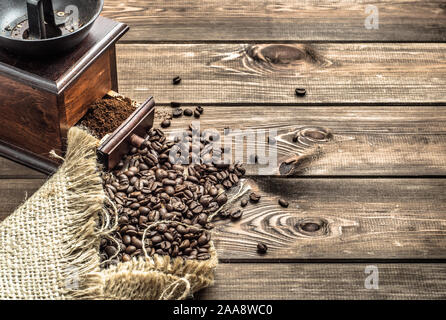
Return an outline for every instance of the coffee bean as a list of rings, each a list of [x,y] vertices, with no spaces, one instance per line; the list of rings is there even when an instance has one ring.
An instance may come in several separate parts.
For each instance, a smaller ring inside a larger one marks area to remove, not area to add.
[[[174,85],[176,85],[180,84],[180,83],[182,79],[178,76],[176,76],[176,77],[172,79],[173,86]]]
[[[127,262],[131,260],[131,257],[127,254],[123,254],[122,259],[123,262]]]
[[[170,127],[171,123],[172,122],[168,119],[165,120],[161,122],[161,127],[165,128]]]
[[[137,250],[137,248],[135,247],[136,246],[130,245],[125,249],[125,251],[127,254],[131,254]]]
[[[183,110],[181,108],[177,108],[175,109],[174,109],[172,113],[172,117],[177,118],[182,116],[183,114]]]
[[[246,199],[242,199],[240,205],[242,206],[240,207],[244,207],[248,204],[248,200]]]
[[[289,204],[286,200],[283,199],[279,199],[278,202],[282,207],[286,208],[290,205]]]
[[[194,117],[196,118],[200,118],[201,113],[197,110],[195,110],[194,113]]]
[[[295,91],[296,96],[298,96],[302,97],[306,95],[306,89],[304,88],[296,88]]]
[[[204,110],[202,106],[197,106],[196,108],[196,112],[197,111],[201,114],[202,114]]]
[[[109,258],[115,255],[117,251],[117,249],[115,247],[111,246],[107,246],[106,248],[105,246],[105,251]]]
[[[255,203],[259,202],[259,201],[261,197],[260,195],[254,192],[252,192],[249,197],[251,202]]]
[[[227,201],[227,197],[225,193],[224,193],[220,194],[220,195],[215,198],[217,199],[215,199],[219,206],[220,204],[220,206],[226,203]]]
[[[128,235],[124,235],[122,238],[122,240],[125,245],[129,245],[131,242],[131,237]]]
[[[183,112],[185,116],[191,116],[193,115],[193,111],[190,109],[187,108],[183,110],[185,111]]]
[[[234,208],[229,211],[229,214],[232,220],[237,220],[241,218],[242,217],[242,213],[243,213],[240,209],[236,208]]]
[[[257,252],[260,254],[264,254],[266,253],[268,249],[267,245],[261,242],[260,241],[257,245]]]

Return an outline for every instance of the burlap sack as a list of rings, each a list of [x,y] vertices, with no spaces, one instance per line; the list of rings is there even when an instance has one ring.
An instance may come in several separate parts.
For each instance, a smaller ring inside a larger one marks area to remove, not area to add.
[[[200,289],[211,285],[217,262],[216,251],[211,243],[211,259],[204,261],[186,261],[182,259],[157,256],[153,258],[135,260],[104,269],[100,269],[99,252],[99,239],[107,231],[109,219],[103,209],[106,199],[97,167],[96,149],[100,141],[79,128],[71,128],[68,134],[68,147],[64,163],[59,169],[37,192],[0,224],[0,299],[183,299]]]

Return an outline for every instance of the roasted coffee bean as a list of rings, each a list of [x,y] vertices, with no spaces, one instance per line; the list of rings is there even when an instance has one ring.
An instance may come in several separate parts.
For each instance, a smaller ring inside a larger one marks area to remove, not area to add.
[[[296,88],[295,91],[296,96],[298,96],[302,97],[306,95],[306,89],[304,88]]]
[[[237,220],[241,218],[242,216],[242,212],[243,214],[242,210],[241,210],[237,208],[234,208],[229,211],[229,214],[232,220]]]
[[[278,202],[282,207],[286,208],[290,205],[289,204],[286,200],[283,199],[279,199]]]
[[[125,251],[126,253],[131,255],[131,254],[137,250],[137,248],[135,246],[131,245],[130,245],[126,247]]]
[[[141,243],[143,242],[136,237],[134,235],[131,239],[131,241],[132,245],[136,247],[137,249],[141,249],[143,244]]]
[[[225,193],[224,193],[220,194],[220,195],[215,198],[217,199],[215,199],[219,206],[220,204],[220,206],[226,203],[227,201],[227,197]]]
[[[196,108],[196,112],[197,111],[201,114],[202,114],[204,110],[202,106],[197,106]]]
[[[241,207],[245,207],[248,203],[248,200],[246,199],[242,199],[240,203]]]
[[[183,110],[181,108],[177,108],[175,109],[174,109],[172,113],[172,117],[177,118],[182,116],[183,114]]]
[[[177,85],[180,84],[180,83],[182,79],[178,76],[177,76],[172,79],[172,83],[173,85]]]
[[[257,252],[260,254],[264,254],[266,253],[268,249],[267,245],[261,242],[260,241],[257,245]]]
[[[194,117],[196,118],[200,118],[201,113],[197,110],[195,110],[194,113]]]
[[[251,202],[257,203],[257,201],[258,203],[261,197],[260,195],[254,192],[252,192],[249,197]]]
[[[185,111],[183,112],[185,116],[191,116],[193,115],[193,111],[191,109],[187,108],[183,110]]]
[[[168,174],[166,170],[161,169],[157,169],[155,173],[156,178],[159,182],[160,181],[168,176]]]
[[[105,251],[109,258],[113,256],[117,253],[117,249],[115,247],[111,246],[107,246],[106,248],[105,246]]]
[[[171,123],[172,122],[168,119],[165,119],[165,120],[161,122],[161,127],[165,128],[170,127]]]
[[[127,262],[131,260],[131,256],[130,256],[127,254],[123,254],[122,259],[123,262]]]
[[[129,245],[131,242],[131,237],[128,235],[124,235],[122,238],[122,240],[125,245]]]

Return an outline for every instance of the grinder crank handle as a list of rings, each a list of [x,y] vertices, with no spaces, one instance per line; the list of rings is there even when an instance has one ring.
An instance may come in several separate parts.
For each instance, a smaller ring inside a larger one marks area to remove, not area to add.
[[[27,11],[29,26],[29,39],[47,39],[47,33],[46,29],[45,22],[50,25],[56,26],[56,24],[53,7],[52,0],[27,0]]]

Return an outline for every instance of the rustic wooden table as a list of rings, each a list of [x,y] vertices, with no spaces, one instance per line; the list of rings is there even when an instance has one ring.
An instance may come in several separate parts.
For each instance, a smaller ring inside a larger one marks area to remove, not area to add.
[[[140,101],[153,94],[160,110],[169,111],[169,102],[176,101],[193,106],[200,104],[206,106],[201,122],[202,128],[222,128],[276,129],[280,137],[278,144],[279,163],[292,156],[306,154],[319,147],[318,156],[303,162],[292,177],[258,176],[256,168],[248,167],[252,186],[265,195],[259,205],[248,207],[239,223],[218,223],[214,237],[220,260],[215,285],[199,293],[198,297],[204,299],[288,299],[349,298],[358,299],[446,298],[446,5],[444,0],[412,1],[371,0],[367,1],[263,1],[233,0],[185,1],[107,0],[103,15],[130,24],[131,30],[118,44],[119,92]],[[44,175],[4,159],[0,159],[0,220],[7,216],[46,181]],[[291,136],[305,128],[324,128],[332,131],[333,137],[329,142],[313,140],[308,143],[292,143]],[[371,265],[378,266],[379,289],[367,289],[365,268]],[[367,29],[367,4],[370,10],[378,9],[379,29]],[[316,232],[304,232],[297,226],[308,221],[318,223],[322,228]],[[260,239],[270,247],[267,255],[259,256],[254,248]],[[293,95],[296,87],[306,87],[307,94],[303,99]],[[291,201],[287,210],[276,205],[279,196]],[[178,74],[183,78],[181,85],[173,87],[170,80]],[[190,121],[182,119],[174,122],[174,128],[185,127]]]

